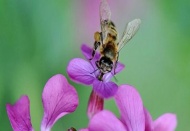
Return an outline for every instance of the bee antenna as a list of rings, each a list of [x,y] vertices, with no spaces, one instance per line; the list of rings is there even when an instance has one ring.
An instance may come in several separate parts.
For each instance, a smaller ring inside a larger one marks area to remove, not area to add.
[[[114,78],[117,83],[118,81],[118,80],[112,72],[111,73]]]
[[[92,72],[89,74],[95,73],[98,69],[99,68],[96,69]]]

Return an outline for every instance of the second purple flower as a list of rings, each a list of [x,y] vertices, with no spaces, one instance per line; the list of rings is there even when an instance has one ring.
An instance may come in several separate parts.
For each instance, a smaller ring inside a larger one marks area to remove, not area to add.
[[[113,69],[112,72],[105,74],[104,75],[102,80],[99,80],[98,78],[100,74],[100,72],[97,68],[95,62],[100,59],[100,54],[98,53],[96,53],[94,58],[90,61],[86,61],[86,60],[79,58],[75,58],[70,61],[67,68],[67,72],[70,78],[75,82],[87,85],[92,85],[93,89],[100,97],[104,98],[108,98],[114,96],[117,91],[118,87],[119,86],[115,83],[109,80],[115,75],[114,74]],[[81,50],[86,59],[89,60],[92,56],[92,50],[91,48],[84,44],[81,46]],[[118,62],[118,64],[115,72],[116,74],[123,70],[125,66],[122,64]]]

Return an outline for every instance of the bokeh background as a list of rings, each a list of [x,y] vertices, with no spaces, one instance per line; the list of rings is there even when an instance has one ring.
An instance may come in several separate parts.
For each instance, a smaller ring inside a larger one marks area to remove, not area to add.
[[[48,0],[0,0],[0,131],[11,131],[12,129],[6,111],[5,104],[9,103],[13,104],[22,94],[27,94],[30,99],[30,106],[32,123],[35,130],[40,130],[40,126],[43,113],[43,109],[41,99],[41,94],[46,81],[53,75],[59,73],[63,74],[69,79],[66,70],[67,64],[72,58],[79,57],[83,57],[80,51],[80,47],[83,42],[93,46],[93,32],[100,31],[98,10],[100,0],[56,0],[52,1]],[[112,19],[118,28],[119,33],[122,34],[126,23],[135,18],[140,18],[142,22],[140,29],[136,35],[120,53],[120,61],[126,65],[125,70],[116,76],[118,80],[118,84],[129,84],[135,86],[141,94],[144,104],[150,112],[154,120],[163,113],[170,112],[177,114],[178,122],[177,131],[186,131],[190,130],[190,39],[190,1],[188,0],[161,0],[157,1],[145,0],[108,0],[112,11]],[[87,126],[88,122],[86,114],[86,110],[88,98],[91,91],[91,87],[77,84],[69,80],[69,82],[76,87],[79,96],[80,102],[79,106],[75,112],[60,119],[54,126],[52,130],[57,131],[65,130],[72,126],[78,129]],[[112,111],[118,116],[120,116],[113,100],[106,100],[105,108]]]

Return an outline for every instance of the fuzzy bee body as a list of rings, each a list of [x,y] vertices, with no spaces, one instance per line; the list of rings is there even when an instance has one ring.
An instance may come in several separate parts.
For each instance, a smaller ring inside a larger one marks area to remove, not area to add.
[[[108,41],[104,46],[105,47],[100,47],[100,51],[101,57],[105,56],[106,57],[110,59],[110,60],[115,62],[117,57],[117,44],[112,41]]]
[[[112,70],[114,67],[114,75],[115,73],[115,68],[116,70],[119,54],[119,52],[134,35],[137,31],[141,22],[141,20],[140,19],[136,19],[128,23],[122,37],[120,41],[118,43],[118,33],[115,24],[110,20],[111,14],[111,12],[108,4],[106,0],[102,0],[100,6],[100,18],[101,32],[95,32],[94,35],[94,41],[95,39],[94,45],[94,49],[92,53],[92,57],[90,60],[94,57],[96,49],[99,47],[99,49],[101,56],[100,60],[96,61],[96,65],[98,69],[99,69],[101,74],[101,79],[103,76],[103,74],[113,71]]]
[[[115,25],[114,26],[113,22],[111,22],[107,25],[109,25],[107,28],[106,37],[104,41],[103,40],[103,44],[100,45],[100,53],[102,56],[106,56],[106,57],[110,58],[110,59],[115,61],[116,60],[117,50],[117,45],[118,47],[117,41],[118,33],[117,33]]]

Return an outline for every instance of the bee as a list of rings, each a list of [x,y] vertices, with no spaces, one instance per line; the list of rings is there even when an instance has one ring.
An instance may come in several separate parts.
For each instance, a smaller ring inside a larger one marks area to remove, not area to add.
[[[101,55],[100,60],[96,61],[96,65],[99,70],[100,70],[100,74],[99,79],[101,80],[104,74],[111,72],[114,67],[114,75],[117,66],[119,55],[120,50],[128,43],[136,33],[139,28],[141,21],[140,19],[135,19],[127,24],[125,28],[125,30],[120,41],[118,41],[118,33],[117,29],[115,25],[111,20],[111,13],[110,8],[106,0],[102,0],[100,4],[99,13],[100,11],[100,18],[101,32],[95,32],[94,35],[94,40],[95,40],[93,49],[92,54],[92,58],[89,60],[92,60],[98,47],[99,47],[99,51]]]

